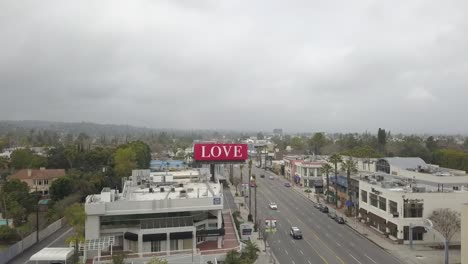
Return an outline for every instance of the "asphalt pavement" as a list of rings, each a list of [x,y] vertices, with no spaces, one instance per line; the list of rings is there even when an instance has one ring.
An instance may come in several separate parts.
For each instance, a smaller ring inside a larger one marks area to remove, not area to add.
[[[42,249],[46,247],[68,247],[66,241],[73,233],[71,227],[65,225],[54,233],[48,237],[26,250],[21,254],[15,258],[11,260],[8,264],[24,264],[29,261],[30,257]]]
[[[278,227],[276,233],[268,235],[268,243],[280,263],[305,264],[309,263],[342,264],[346,263],[363,264],[383,264],[404,263],[399,260],[347,226],[338,224],[323,213],[314,208],[312,202],[292,189],[284,186],[285,180],[269,171],[253,167],[251,173],[257,175],[257,207],[258,219],[262,220],[267,217],[274,217],[277,221]],[[301,229],[304,237],[302,240],[294,240],[289,234],[290,226],[296,226]],[[268,206],[269,201],[275,202],[278,206],[278,210],[270,210]],[[244,183],[248,178],[248,168],[244,168]],[[254,191],[252,191],[252,213],[254,210]],[[239,177],[239,167],[235,171],[235,176]],[[270,175],[274,177],[273,181],[269,179]],[[260,178],[263,173],[266,178]]]

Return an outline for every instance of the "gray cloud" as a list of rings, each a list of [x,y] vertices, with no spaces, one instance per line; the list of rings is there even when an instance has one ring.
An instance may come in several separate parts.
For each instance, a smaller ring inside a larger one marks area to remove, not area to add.
[[[0,7],[0,119],[31,119],[129,124],[152,127],[191,128],[222,128],[264,130],[281,127],[289,131],[373,131],[380,127],[403,132],[468,132],[468,125],[460,119],[468,110],[468,105],[464,102],[468,95],[468,54],[465,50],[468,45],[468,3],[464,1],[402,1],[398,4],[371,0],[352,3],[335,3],[331,1],[197,1],[81,1],[72,3],[61,1],[1,1]]]

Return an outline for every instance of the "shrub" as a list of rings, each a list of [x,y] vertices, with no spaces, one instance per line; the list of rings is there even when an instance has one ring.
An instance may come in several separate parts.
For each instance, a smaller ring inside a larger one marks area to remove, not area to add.
[[[0,226],[0,241],[5,242],[14,242],[19,240],[19,236],[16,231],[8,226],[4,225],[5,226]]]

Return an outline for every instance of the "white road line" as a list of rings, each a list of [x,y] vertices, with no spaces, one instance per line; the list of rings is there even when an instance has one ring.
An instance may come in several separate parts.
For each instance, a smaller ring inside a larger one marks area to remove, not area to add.
[[[337,245],[341,247],[341,246],[342,245],[337,242],[335,242]]]
[[[308,262],[310,264],[312,264],[309,259]]]
[[[360,264],[363,264],[358,260],[354,257],[354,256],[349,253],[349,254],[354,260]]]
[[[366,254],[364,255],[374,263],[377,264],[377,262],[375,261],[367,255]]]
[[[302,250],[301,249],[300,252],[303,256],[304,254]]]
[[[295,263],[292,259],[292,264],[296,264]]]
[[[290,241],[294,244],[295,244],[295,241],[293,240]]]
[[[287,250],[286,249],[285,252],[288,256],[289,254]]]

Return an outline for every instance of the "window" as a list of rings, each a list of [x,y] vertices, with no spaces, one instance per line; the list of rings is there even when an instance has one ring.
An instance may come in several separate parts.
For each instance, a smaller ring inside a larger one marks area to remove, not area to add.
[[[377,195],[371,193],[370,196],[370,204],[375,207],[378,207],[378,204]]]
[[[151,241],[151,252],[160,252],[161,250],[161,241]]]
[[[38,185],[42,185],[42,180],[38,180]]]
[[[33,184],[35,185],[39,184],[37,182],[37,180],[33,180]]]
[[[171,251],[177,250],[179,249],[178,246],[178,240],[170,240],[170,247]]]
[[[405,201],[404,206],[404,218],[421,218],[423,215],[423,203],[418,202],[410,200],[411,201]]]
[[[379,198],[379,208],[384,211],[386,211],[386,198],[380,197]]]
[[[412,239],[415,240],[423,240],[423,235],[425,231],[424,227],[417,226],[412,228],[413,232],[412,233]],[[404,240],[409,240],[409,226],[404,226]]]
[[[367,203],[367,192],[363,190],[361,190],[361,192],[362,202]]]
[[[48,185],[48,179],[44,179],[43,181],[44,185]]]
[[[397,203],[393,201],[389,200],[389,208],[390,214],[395,215],[393,216],[398,215],[398,210]]]

